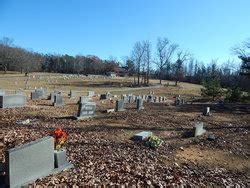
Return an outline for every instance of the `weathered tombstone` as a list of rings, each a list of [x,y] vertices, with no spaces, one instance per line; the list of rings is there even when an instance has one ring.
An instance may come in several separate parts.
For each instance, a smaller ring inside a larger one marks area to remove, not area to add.
[[[54,143],[54,137],[47,137],[40,139],[23,145],[9,150],[6,153],[6,167],[5,169],[6,173],[5,178],[5,182],[6,186],[12,188],[19,187],[37,179],[48,175],[57,172],[59,172],[67,168],[71,168],[72,166],[70,163],[66,162],[60,166],[60,168],[55,169]]]
[[[40,97],[40,93],[34,91],[32,92],[31,93],[31,98],[32,100],[36,100],[40,99],[41,95]]]
[[[206,107],[205,109],[204,107],[203,115],[206,116],[211,116],[210,109],[210,107]]]
[[[93,97],[95,95],[94,91],[88,91],[87,96],[89,97]]]
[[[120,99],[116,101],[116,104],[115,111],[118,112],[126,110],[124,108],[124,100]]]
[[[24,107],[26,104],[26,100],[27,102],[26,96],[18,94],[14,94],[10,95],[0,95],[0,108],[7,108]]]
[[[121,99],[125,102],[123,103],[125,103],[129,101],[129,96],[125,95],[122,95]]]
[[[89,97],[87,96],[80,96],[78,104],[80,103],[84,103],[89,102]]]
[[[203,129],[203,122],[199,122],[201,123],[197,123],[193,128],[193,134],[195,137],[198,136],[203,135],[206,131],[207,130]]]
[[[54,97],[56,94],[60,94],[60,92],[56,90],[55,90],[50,94],[50,98],[51,102],[54,102]]]
[[[128,98],[128,102],[131,103],[133,102],[132,95],[129,95]]]
[[[112,96],[113,95],[109,92],[106,93],[107,98],[111,98]]]
[[[100,100],[104,100],[109,98],[108,97],[107,94],[101,94],[100,96]]]
[[[77,116],[75,116],[75,119],[79,120],[93,117],[96,115],[96,103],[94,102],[87,102],[83,103],[79,103],[78,112],[77,111]]]
[[[76,97],[76,92],[71,90],[70,89],[69,98],[71,98],[71,99]]]
[[[142,132],[135,134],[132,139],[135,141],[142,141],[147,139],[152,136],[152,132],[150,131],[142,131]]]
[[[53,105],[56,106],[63,106],[64,105],[64,101],[62,96],[59,94],[55,94],[54,96],[54,100]]]
[[[143,110],[144,109],[143,104],[143,99],[141,98],[137,98],[137,110]]]
[[[157,100],[157,96],[154,97],[154,101],[156,104]]]

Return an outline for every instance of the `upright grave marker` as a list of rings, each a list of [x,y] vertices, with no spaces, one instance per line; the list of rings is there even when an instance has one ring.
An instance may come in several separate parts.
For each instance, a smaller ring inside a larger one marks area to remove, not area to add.
[[[197,123],[193,128],[193,134],[196,138],[196,136],[200,136],[204,134],[206,131],[203,127],[203,122],[199,122],[201,123]]]
[[[75,119],[79,120],[88,118],[95,117],[96,115],[96,103],[94,102],[86,102],[84,103],[79,103],[78,112],[77,111],[77,116],[75,116]]]
[[[137,98],[137,110],[143,110],[144,109],[143,104],[143,99],[141,98]]]
[[[5,183],[9,188],[20,187],[29,182],[48,175],[52,173],[58,172],[63,170],[67,168],[72,168],[72,164],[66,163],[59,168],[55,169],[54,146],[54,137],[46,137],[41,139],[40,139],[9,150],[6,153],[6,177]]]
[[[59,94],[55,94],[54,96],[54,100],[53,105],[56,106],[63,106],[64,105],[64,101],[62,96]]]
[[[70,99],[77,97],[76,96],[76,92],[72,90],[71,89],[69,94],[70,95],[68,95]]]
[[[115,111],[118,112],[126,110],[124,108],[124,100],[120,99],[116,101],[116,104]]]
[[[18,94],[14,94],[10,95],[0,95],[0,108],[7,108],[24,107],[26,104],[26,100],[27,102],[26,96]]]

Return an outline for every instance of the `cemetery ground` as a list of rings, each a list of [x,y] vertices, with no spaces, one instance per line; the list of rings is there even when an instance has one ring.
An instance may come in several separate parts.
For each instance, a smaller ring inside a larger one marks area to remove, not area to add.
[[[29,99],[26,106],[22,108],[0,109],[0,163],[5,161],[4,151],[19,145],[50,135],[53,129],[60,127],[67,133],[68,137],[65,146],[67,153],[67,158],[74,166],[73,168],[59,173],[42,178],[36,181],[34,185],[52,186],[59,185],[72,186],[111,184],[138,185],[138,183],[146,185],[162,186],[179,184],[204,186],[215,185],[231,185],[248,186],[250,165],[249,156],[250,140],[249,136],[250,106],[246,104],[227,104],[222,108],[215,104],[190,103],[178,106],[173,105],[175,95],[180,95],[189,102],[200,96],[200,85],[182,83],[177,88],[171,85],[166,87],[150,86],[153,88],[134,88],[128,87],[134,78],[98,78],[62,76],[58,74],[39,74],[31,75],[27,85],[27,89],[22,91],[28,96],[34,88],[44,87],[50,92],[55,89],[62,91],[66,105],[62,107],[54,107],[50,100],[43,99],[34,101]],[[107,109],[114,108],[116,99],[120,98],[120,94],[148,94],[150,90],[154,90],[155,95],[168,97],[165,103],[144,103],[144,110],[137,112],[135,103],[125,103],[125,112],[103,113]],[[118,97],[110,100],[99,101],[99,97],[93,97],[92,101],[96,102],[97,114],[95,118],[79,121],[69,118],[77,113],[79,96],[85,95],[91,89],[97,94],[109,92]],[[135,143],[129,138],[141,131],[151,131],[165,142],[159,147],[153,150],[140,143]],[[16,89],[25,87],[26,77],[9,74],[8,76],[0,75],[0,85],[8,92],[12,92]],[[207,131],[203,136],[193,137],[189,134],[196,122],[204,122],[204,127]],[[205,106],[210,106],[212,116],[202,116],[202,111]],[[77,97],[73,99],[66,97],[70,89],[77,91]],[[33,120],[29,123],[21,125],[16,122],[28,119]],[[216,140],[208,140],[208,135],[214,135]],[[152,80],[156,84],[159,80]]]

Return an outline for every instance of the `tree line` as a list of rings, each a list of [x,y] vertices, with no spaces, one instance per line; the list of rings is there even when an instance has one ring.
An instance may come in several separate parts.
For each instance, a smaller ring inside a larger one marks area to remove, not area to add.
[[[209,63],[204,63],[195,59],[190,52],[188,52],[182,49],[176,44],[165,38],[158,38],[156,45],[153,49],[151,42],[146,40],[136,42],[133,47],[129,56],[124,57],[122,62],[117,61],[114,57],[107,60],[103,60],[96,56],[92,55],[85,56],[81,55],[74,56],[57,54],[43,54],[15,46],[12,39],[4,37],[0,42],[0,71],[6,72],[9,71],[17,71],[22,73],[37,72],[71,73],[76,74],[105,74],[108,72],[113,72],[120,73],[121,71],[130,76],[134,76],[134,84],[139,85],[149,85],[149,79],[152,78],[159,79],[159,83],[162,84],[162,80],[174,80],[176,86],[181,81],[200,84],[209,79],[217,79],[223,87],[230,87],[239,86],[245,90],[250,90],[249,81],[248,77],[240,75],[241,67],[234,62],[229,60],[220,65],[217,60],[213,60]],[[245,41],[244,45],[233,48],[232,50],[242,61],[249,58],[249,41]]]

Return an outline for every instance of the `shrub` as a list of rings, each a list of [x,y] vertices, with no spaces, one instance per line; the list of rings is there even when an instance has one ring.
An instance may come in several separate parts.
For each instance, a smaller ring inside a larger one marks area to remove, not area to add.
[[[201,94],[202,96],[212,100],[214,101],[216,99],[222,96],[223,92],[222,93],[222,89],[218,80],[216,79],[211,79],[213,80],[204,81],[203,83],[203,87],[205,87],[201,89]]]

